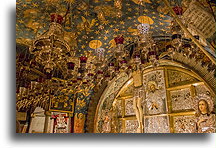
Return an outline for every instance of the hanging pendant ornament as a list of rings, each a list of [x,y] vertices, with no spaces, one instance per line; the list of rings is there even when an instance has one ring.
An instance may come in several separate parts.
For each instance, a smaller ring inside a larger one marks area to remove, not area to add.
[[[179,24],[174,20],[171,22],[171,25],[172,39],[171,43],[172,45],[176,50],[177,51],[179,52],[179,50],[182,45],[182,40],[184,33],[183,33],[181,28]],[[173,10],[177,16],[181,21],[183,23],[185,22],[182,16],[183,12],[183,8],[179,6],[175,6],[174,8],[173,6]]]
[[[68,43],[64,38],[64,32],[65,32],[62,26],[63,21],[63,17],[61,15],[57,14],[51,14],[50,19],[51,17],[51,22],[48,30],[44,33],[43,34],[36,37],[33,42],[29,49],[30,53],[35,55],[35,61],[39,64],[43,66],[46,73],[51,73],[55,68],[59,68],[56,66],[60,64],[66,66],[67,66],[67,59],[68,55],[67,54],[71,52],[70,47]]]
[[[139,24],[137,27],[138,30],[140,34],[148,34],[150,29],[150,25],[146,23],[144,24]]]
[[[123,42],[124,44],[124,38],[121,34],[121,36],[119,36],[114,39],[116,43],[117,46],[115,50],[114,48],[114,52],[116,59],[120,60],[122,58],[119,56],[123,55],[124,51],[123,52],[124,47]]]
[[[159,58],[157,53],[158,51],[156,44],[153,44],[151,48],[149,50],[149,54],[148,52],[149,58],[149,62],[154,66],[158,66],[159,63],[158,62]]]
[[[80,59],[80,73],[83,73],[86,69],[86,64],[87,66],[86,62],[87,64],[87,59],[89,59],[85,56],[81,56]]]
[[[105,59],[104,55],[105,49],[103,48],[98,48],[95,50],[96,54],[96,65],[101,65],[104,61],[104,57]]]
[[[114,7],[117,9],[122,9],[122,0],[114,0]]]

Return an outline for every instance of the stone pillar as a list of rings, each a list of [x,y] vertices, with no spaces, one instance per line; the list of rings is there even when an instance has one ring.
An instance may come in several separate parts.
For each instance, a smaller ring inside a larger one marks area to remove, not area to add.
[[[44,129],[44,133],[49,133],[49,125],[51,116],[51,112],[49,111],[45,111],[45,118]]]

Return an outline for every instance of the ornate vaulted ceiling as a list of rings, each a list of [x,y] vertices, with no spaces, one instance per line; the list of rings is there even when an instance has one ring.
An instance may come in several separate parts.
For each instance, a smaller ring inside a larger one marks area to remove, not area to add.
[[[65,17],[64,28],[66,32],[66,36],[71,37],[70,42],[77,52],[78,56],[84,54],[87,50],[92,51],[98,47],[105,48],[107,55],[110,56],[111,50],[115,45],[114,38],[118,35],[122,35],[125,37],[125,41],[129,42],[133,41],[137,34],[137,26],[142,23],[147,23],[151,24],[151,30],[155,36],[169,36],[169,26],[171,21],[171,17],[167,14],[166,10],[162,10],[162,6],[163,2],[160,0],[143,0],[143,4],[139,4],[138,0],[129,0],[123,1],[122,6],[121,12],[114,7],[114,0],[87,0],[75,2],[75,0],[40,0],[42,1],[34,0],[17,0],[17,17],[16,34],[18,43],[22,43],[29,45],[36,35],[41,34],[47,30],[49,26],[50,20],[50,15],[55,12],[64,16],[67,12],[67,16]],[[96,15],[98,11],[102,11],[104,15],[104,18],[100,18]],[[162,13],[162,11],[166,13]]]
[[[142,23],[146,23],[150,24],[153,37],[160,40],[171,36],[170,28],[170,24],[173,19],[168,12],[168,8],[164,6],[163,0],[140,0],[129,0],[122,0],[122,5],[115,5],[113,0],[82,0],[84,1],[72,0],[17,0],[17,9],[16,16],[17,14],[16,33],[17,53],[24,53],[27,63],[31,56],[29,53],[28,47],[36,37],[48,30],[50,23],[50,15],[55,13],[64,16],[63,26],[65,31],[64,34],[64,39],[69,43],[71,47],[76,53],[77,57],[87,54],[87,51],[94,53],[96,48],[101,47],[105,49],[105,54],[107,59],[113,55],[112,49],[116,46],[114,38],[119,35],[123,35],[125,39],[125,45],[126,45],[134,41],[137,37],[138,31],[137,26]],[[182,5],[184,11],[191,0],[183,0],[173,1],[169,1],[172,6]],[[208,2],[200,1],[205,8],[208,9]],[[40,70],[40,65],[38,65]]]

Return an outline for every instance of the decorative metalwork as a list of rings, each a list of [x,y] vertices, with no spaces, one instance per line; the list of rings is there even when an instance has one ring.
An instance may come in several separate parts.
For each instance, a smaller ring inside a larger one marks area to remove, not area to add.
[[[175,91],[170,91],[170,95],[172,103],[172,110],[175,111],[185,110],[192,109],[193,107],[193,103],[191,95],[190,88],[183,88],[185,89],[173,90]]]
[[[174,123],[174,132],[177,133],[195,133],[196,131],[196,120],[195,116],[175,116],[177,117],[173,117]]]
[[[117,109],[117,114],[118,116],[122,116],[122,111],[123,113],[122,106],[122,100],[117,100],[116,103],[116,105],[115,105]]]
[[[97,120],[98,122],[96,124],[96,131],[99,132],[103,132],[102,128],[103,124],[103,120],[105,117],[105,113],[103,112],[110,112],[110,110],[113,104],[113,102],[115,98],[115,97],[119,91],[125,83],[129,78],[127,74],[125,73],[121,73],[117,78],[113,80],[113,81],[104,92],[105,93],[101,96],[103,96],[102,101],[99,108]]]
[[[135,115],[133,104],[133,98],[131,99],[126,99],[125,102],[125,115],[127,116],[131,115]]]
[[[202,94],[210,95],[210,90],[204,85],[197,85],[196,87],[195,85],[196,95],[200,96],[198,95]]]
[[[208,38],[214,34],[215,30],[215,21],[213,15],[209,13],[209,12],[204,9],[203,9],[202,5],[201,5],[197,2],[196,1],[192,1],[189,5],[188,9],[185,11],[183,15],[188,25],[188,29],[195,34],[192,35],[202,34],[205,37],[203,38]]]
[[[123,128],[122,124],[123,126],[123,121],[121,120],[120,119],[118,123],[120,123],[118,125],[119,133],[123,133]]]
[[[50,100],[50,110],[56,111],[57,110],[62,111],[60,110],[71,112],[73,113],[74,112],[74,108],[75,98],[74,94],[68,94],[67,92],[61,91],[62,92],[57,92]]]
[[[166,92],[164,78],[163,71],[161,70],[156,70],[158,71],[149,72],[151,73],[144,74],[143,79],[145,80],[144,82],[144,86],[146,86],[146,95],[145,106],[144,108],[145,114],[157,114],[166,113],[166,102],[165,104],[166,98]]]
[[[195,78],[189,75],[182,72],[181,72],[174,70],[167,70],[168,74],[168,79],[169,87],[170,87],[186,84],[196,82],[197,82],[199,81]]]
[[[18,89],[19,91],[16,95],[17,97],[16,108],[18,111],[24,109],[29,109],[34,106],[35,107],[39,106],[44,107],[48,107],[50,98],[54,97],[53,96],[53,91],[56,90],[57,90],[57,88],[53,86],[51,80],[46,80],[46,81],[39,78],[37,81],[39,82],[33,81],[30,83],[30,87],[21,87]],[[45,82],[42,82],[43,81]]]
[[[46,72],[49,73],[54,70],[55,67],[57,67],[57,65],[66,65],[68,57],[68,53],[69,55],[73,55],[75,54],[73,50],[72,52],[69,45],[64,39],[64,31],[61,24],[63,20],[63,17],[59,15],[53,14],[51,17],[52,23],[51,23],[48,31],[41,35],[36,37],[36,38],[33,42],[32,46],[29,48],[30,52],[36,56],[36,62],[37,62],[42,65],[43,65]]]
[[[125,132],[128,133],[138,133],[138,131],[137,130],[139,125],[137,120],[126,120],[125,123]]]
[[[145,118],[145,133],[168,133],[170,132],[169,127],[169,121],[167,116],[162,116],[156,117],[158,116],[155,116],[151,117]]]

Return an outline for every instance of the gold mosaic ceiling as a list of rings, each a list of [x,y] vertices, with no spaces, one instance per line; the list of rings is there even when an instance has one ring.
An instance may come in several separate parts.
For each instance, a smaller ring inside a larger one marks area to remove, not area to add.
[[[84,55],[87,50],[93,52],[96,48],[100,47],[105,48],[107,57],[111,56],[111,49],[115,46],[114,37],[121,34],[125,37],[125,41],[129,43],[136,37],[137,33],[137,26],[142,23],[149,23],[151,26],[151,31],[153,31],[154,36],[165,36],[169,35],[169,25],[172,19],[168,14],[167,10],[163,6],[163,2],[160,0],[143,0],[143,4],[139,4],[138,0],[123,0],[121,11],[121,17],[118,16],[119,11],[114,6],[114,0],[86,0],[82,1],[70,0],[17,0],[17,20],[16,29],[17,43],[29,45],[36,35],[41,34],[47,30],[49,26],[50,20],[50,14],[57,13],[63,15],[67,14],[65,18],[64,26],[66,37],[72,46],[77,52],[77,56]],[[102,10],[104,15],[104,19],[99,18],[97,15],[98,10]],[[174,6],[180,4],[179,0],[178,3],[173,3]]]

